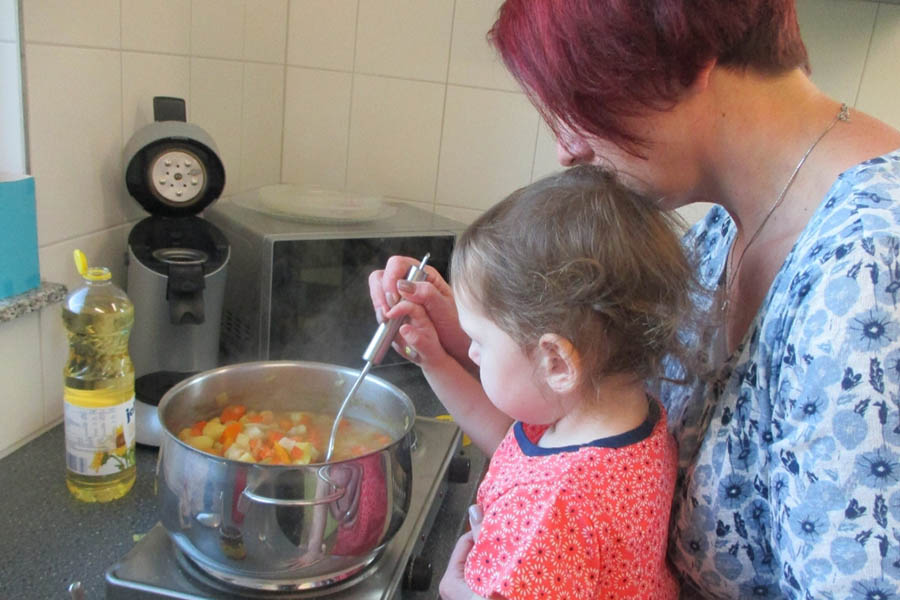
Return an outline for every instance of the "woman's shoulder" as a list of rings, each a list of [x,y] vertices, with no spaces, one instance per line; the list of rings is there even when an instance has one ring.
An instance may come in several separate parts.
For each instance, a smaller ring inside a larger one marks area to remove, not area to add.
[[[862,252],[872,255],[875,240],[900,239],[900,149],[869,159],[844,171],[835,181],[821,205],[808,224],[797,245],[798,257],[804,262],[808,260],[823,265],[832,259],[852,259],[852,255]]]
[[[842,172],[832,186],[822,205],[818,219],[814,218],[813,222],[838,228],[841,222],[834,217],[845,215],[850,218],[863,212],[896,211],[900,208],[900,148],[889,153],[866,160]]]

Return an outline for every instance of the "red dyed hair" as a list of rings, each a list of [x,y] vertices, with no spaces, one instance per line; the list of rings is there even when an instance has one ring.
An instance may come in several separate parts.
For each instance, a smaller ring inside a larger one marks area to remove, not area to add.
[[[575,131],[583,131],[614,143],[634,154],[642,141],[624,125],[623,119],[673,107],[684,89],[695,81],[699,71],[714,58],[720,66],[777,75],[799,67],[809,71],[808,56],[800,35],[794,0],[505,0],[488,38],[556,133],[560,123]]]

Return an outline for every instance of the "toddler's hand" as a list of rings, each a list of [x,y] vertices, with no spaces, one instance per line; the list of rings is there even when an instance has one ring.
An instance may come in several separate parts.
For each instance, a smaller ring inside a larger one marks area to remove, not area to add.
[[[474,600],[482,598],[470,590],[464,578],[464,570],[467,556],[474,544],[473,534],[470,530],[460,537],[449,560],[447,570],[441,580],[439,587],[440,599],[445,600]]]
[[[420,305],[410,303],[402,300],[400,304],[408,304],[407,320],[398,331],[399,335],[395,338],[394,349],[408,359],[426,369],[447,357],[447,353],[441,343],[434,325],[425,309]]]

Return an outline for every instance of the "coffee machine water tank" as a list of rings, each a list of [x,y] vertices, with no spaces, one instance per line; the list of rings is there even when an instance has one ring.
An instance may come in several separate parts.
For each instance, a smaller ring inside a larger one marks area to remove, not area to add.
[[[135,320],[129,346],[136,377],[136,438],[140,444],[159,445],[162,433],[156,410],[160,394],[187,376],[218,366],[220,325],[230,249],[226,236],[213,224],[198,216],[202,210],[217,199],[225,186],[225,171],[213,140],[202,128],[186,122],[185,102],[180,98],[156,97],[154,101],[154,122],[136,131],[125,147],[125,181],[128,191],[150,215],[133,227],[128,238],[127,292],[135,307]]]

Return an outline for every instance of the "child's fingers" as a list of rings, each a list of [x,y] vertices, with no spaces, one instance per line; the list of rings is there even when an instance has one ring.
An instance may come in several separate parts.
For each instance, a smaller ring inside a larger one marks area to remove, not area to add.
[[[473,594],[465,581],[464,575],[466,559],[474,544],[472,533],[468,532],[459,538],[450,557],[447,567],[439,586],[439,592],[442,600],[455,600],[463,598],[472,598]]]

